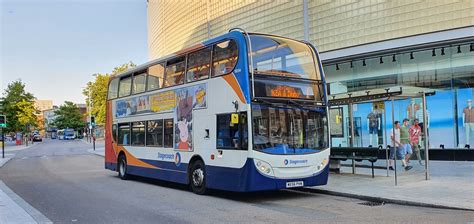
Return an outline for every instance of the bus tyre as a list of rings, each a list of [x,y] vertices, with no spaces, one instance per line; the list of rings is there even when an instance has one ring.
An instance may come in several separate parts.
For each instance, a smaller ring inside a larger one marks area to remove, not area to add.
[[[127,174],[127,166],[126,157],[124,155],[120,155],[118,161],[118,175],[122,180],[126,180],[129,179],[129,174]]]
[[[192,191],[197,194],[202,195],[206,194],[207,190],[206,185],[206,178],[205,180],[206,175],[205,171],[205,167],[204,163],[200,160],[198,160],[191,164],[190,175],[189,179],[190,181],[190,186]]]

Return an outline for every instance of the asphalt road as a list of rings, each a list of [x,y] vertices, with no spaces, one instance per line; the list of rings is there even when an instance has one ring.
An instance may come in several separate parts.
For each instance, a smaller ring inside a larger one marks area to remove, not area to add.
[[[86,153],[91,146],[78,140],[74,141],[44,140],[46,141],[16,154],[15,158],[0,170],[0,177],[11,189],[55,223],[299,223],[325,223],[329,222],[344,223],[400,223],[466,223],[474,221],[474,213],[467,211],[437,209],[386,204],[379,206],[360,205],[361,200],[295,191],[281,191],[250,193],[215,192],[207,196],[201,196],[191,193],[186,186],[140,178],[127,181],[120,180],[115,173],[104,169],[103,157]]]

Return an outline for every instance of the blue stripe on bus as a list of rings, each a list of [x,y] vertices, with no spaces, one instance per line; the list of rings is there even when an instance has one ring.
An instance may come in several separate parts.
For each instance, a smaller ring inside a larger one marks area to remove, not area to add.
[[[303,181],[305,186],[314,186],[327,184],[329,170],[329,166],[327,166],[321,171],[309,177],[289,179],[279,179],[267,177],[258,172],[253,161],[250,157],[242,168],[231,168],[212,166],[206,166],[206,184],[208,188],[230,191],[241,192],[284,189],[287,182],[296,181]],[[182,171],[167,169],[154,169],[132,166],[128,166],[128,172],[133,175],[141,176],[168,181],[184,184],[188,183],[187,173]],[[167,167],[171,168],[171,164],[176,167],[172,162],[155,161],[157,166],[162,167]],[[106,163],[106,168],[115,170],[116,164]],[[182,168],[187,168],[188,164],[181,164]],[[163,165],[167,163],[169,165]]]
[[[294,181],[303,181],[305,186],[314,186],[327,184],[329,170],[329,166],[327,166],[321,171],[309,177],[304,178],[286,179],[279,179],[267,177],[258,172],[252,159],[248,159],[244,167],[239,169],[219,167],[206,166],[207,178],[207,187],[214,189],[218,189],[231,191],[246,192],[252,191],[271,190],[283,189],[286,188],[286,183]]]

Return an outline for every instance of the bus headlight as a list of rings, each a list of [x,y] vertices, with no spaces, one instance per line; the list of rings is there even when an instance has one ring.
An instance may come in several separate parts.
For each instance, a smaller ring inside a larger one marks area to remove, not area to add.
[[[323,168],[327,165],[328,161],[328,159],[324,158],[326,159],[322,159],[324,160],[319,164],[321,165],[318,165],[317,169],[319,170]]]
[[[271,166],[267,163],[263,161],[256,159],[254,159],[254,162],[257,169],[261,174],[268,176],[273,176],[273,170]]]

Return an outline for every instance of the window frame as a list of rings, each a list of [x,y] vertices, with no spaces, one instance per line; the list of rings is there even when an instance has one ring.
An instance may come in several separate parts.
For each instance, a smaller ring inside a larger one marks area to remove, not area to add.
[[[114,77],[112,77],[109,83],[107,91],[107,100],[110,100],[118,98],[119,92],[119,88],[120,78]],[[116,88],[116,95],[113,97],[110,96],[110,90],[112,85],[114,81],[117,81]]]
[[[221,41],[213,44],[212,46],[211,57],[211,67],[210,65],[211,72],[210,76],[211,78],[223,76],[228,75],[234,72],[235,68],[236,68],[240,57],[239,56],[240,51],[239,50],[239,45],[238,45],[236,40],[232,39],[225,39]],[[226,42],[227,41],[232,41],[235,43],[236,47],[236,54],[237,58],[235,63],[232,69],[227,73],[216,75],[214,73],[214,53],[215,47],[219,44]]]
[[[218,116],[228,115],[230,116],[236,113],[219,113],[221,114],[216,114],[216,149],[225,150],[248,150],[249,148],[248,143],[249,145],[248,136],[249,136],[249,132],[248,128],[249,128],[248,122],[246,119],[245,122],[246,126],[247,130],[246,129],[247,135],[247,148],[243,147],[243,142],[244,138],[243,137],[239,137],[239,147],[222,147],[218,146],[218,139],[219,129]],[[239,133],[243,133],[244,128],[242,124],[242,115],[245,115],[247,119],[248,119],[246,111],[242,111],[240,112],[236,112],[239,116],[239,120],[237,132],[238,131]],[[233,136],[231,138],[233,141]]]
[[[157,119],[153,120],[147,120],[145,124],[145,146],[148,147],[153,147],[164,148],[164,119]],[[161,145],[157,144],[159,145],[148,144],[147,139],[148,141],[148,123],[151,122],[158,122],[161,121]]]
[[[146,144],[146,121],[132,121],[134,122],[130,122],[130,146],[145,146]],[[135,128],[139,128],[141,127],[136,127],[134,124],[140,123],[143,122],[143,144],[134,144],[132,140],[133,140],[132,137],[134,133],[133,129]]]
[[[210,45],[208,46],[204,46],[204,47],[194,51],[190,52],[186,54],[186,62],[185,79],[185,83],[190,83],[205,80],[211,78],[212,68],[212,57],[213,53],[214,45]],[[188,81],[189,60],[189,55],[201,51],[207,50],[208,48],[209,50],[209,65],[207,77],[205,78],[194,80]]]
[[[132,78],[131,95],[139,94],[147,92],[147,86],[148,74],[148,70],[146,69],[147,70],[142,70],[138,72],[133,73]],[[143,91],[139,92],[135,92],[135,78],[142,75],[144,75],[144,87]]]
[[[117,141],[117,145],[124,146],[130,146],[131,144],[130,139],[131,141],[131,126],[130,122],[125,122],[121,123],[118,123],[117,126],[117,139],[120,140],[119,136],[120,130],[120,126],[123,125],[127,124],[128,126],[128,144],[124,144],[119,142],[121,141]]]
[[[147,74],[146,88],[146,92],[157,90],[165,88],[164,86],[166,70],[166,61],[162,61],[155,64],[148,66],[146,70]],[[162,80],[159,79],[160,77],[152,75],[150,75],[150,68],[157,65],[161,65],[163,69],[162,77],[161,78]],[[153,77],[158,79],[159,83],[157,88],[150,89],[149,86],[149,81],[150,77]]]
[[[168,119],[163,119],[163,148],[174,148],[175,142],[174,144],[175,132],[174,134],[175,130],[174,129],[175,123],[173,118],[166,118]],[[166,144],[166,129],[166,122],[167,120],[171,120],[172,124],[171,135],[171,146],[167,145]]]
[[[164,64],[165,71],[164,72],[164,80],[162,85],[162,89],[177,86],[182,85],[186,83],[186,77],[187,59],[187,54],[183,55],[181,55],[165,61]],[[175,65],[179,63],[184,63],[183,78],[183,79],[182,83],[179,83],[171,85],[166,85],[165,87],[165,83],[167,83],[168,78],[168,74],[167,70],[168,66],[168,62],[179,59],[179,58],[183,57],[185,59],[181,62],[176,63],[172,64]]]
[[[118,124],[116,123],[114,124],[112,124],[111,130],[112,134],[112,138],[113,142],[117,143],[117,141],[118,135],[117,137],[118,129]]]
[[[133,81],[132,74],[130,74],[119,78],[119,82],[117,98],[120,98],[130,96],[132,91]],[[121,87],[120,89],[121,85],[120,85],[123,79],[124,80],[126,79],[130,79],[130,87],[128,95],[124,95],[122,96],[120,95],[121,91],[120,93]]]

